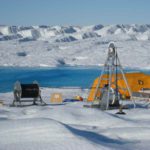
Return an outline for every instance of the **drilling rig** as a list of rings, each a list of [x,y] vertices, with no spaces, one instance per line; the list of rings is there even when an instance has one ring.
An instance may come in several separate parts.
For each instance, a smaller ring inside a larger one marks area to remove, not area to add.
[[[100,76],[98,80],[98,84],[97,84],[93,99],[94,99],[93,104],[95,100],[99,102],[99,105],[102,110],[107,110],[113,108],[118,108],[120,107],[120,103],[121,97],[119,91],[118,80],[120,80],[120,78],[123,80],[126,86],[127,87],[123,90],[127,90],[130,96],[131,101],[132,99],[132,94],[131,90],[129,86],[125,75],[121,64],[118,56],[117,49],[114,44],[115,43],[111,42],[108,47],[108,52],[106,60]],[[103,87],[100,86],[103,80],[107,81],[107,85],[106,83]],[[122,74],[121,75],[121,77],[120,76],[118,78],[118,73]],[[135,103],[133,100],[134,106],[135,108]],[[100,93],[100,97],[99,95],[98,93]],[[104,76],[105,74],[105,78]]]

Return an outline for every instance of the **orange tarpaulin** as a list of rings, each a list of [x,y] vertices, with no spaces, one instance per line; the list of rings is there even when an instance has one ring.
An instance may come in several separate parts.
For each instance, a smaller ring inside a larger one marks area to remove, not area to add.
[[[140,72],[136,72],[134,73],[125,73],[125,76],[127,80],[129,86],[131,90],[131,92],[137,92],[143,88],[150,88],[150,75],[145,74]],[[128,91],[124,80],[123,79],[122,74],[118,74],[118,85],[120,94],[125,95],[123,96],[128,97],[130,96]],[[92,86],[88,97],[88,101],[92,101],[94,100],[94,96],[96,91],[96,88],[98,84],[99,77],[97,78],[96,78]],[[108,83],[108,82],[107,78],[108,80],[107,74],[106,74],[102,76],[102,78],[99,88],[102,89],[100,88],[104,87],[104,85]],[[99,97],[100,95],[100,90],[99,90],[96,95],[96,97]],[[112,81],[113,83],[115,79],[115,75],[112,75]],[[111,88],[115,88],[115,84],[111,86],[113,87]]]

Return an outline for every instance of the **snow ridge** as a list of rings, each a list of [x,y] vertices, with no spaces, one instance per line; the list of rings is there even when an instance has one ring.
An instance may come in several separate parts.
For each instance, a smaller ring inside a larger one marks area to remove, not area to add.
[[[56,38],[55,40],[56,42],[58,37],[58,41],[60,36],[63,36],[63,38],[68,38],[66,37],[71,36],[78,39],[83,39],[97,37],[103,37],[112,35],[115,36],[119,35],[122,36],[129,36],[127,37],[133,40],[149,40],[150,38],[150,25],[148,24],[142,25],[138,25],[134,24],[128,25],[119,24],[113,25],[107,25],[105,26],[100,24],[98,25],[86,26],[82,27],[76,26],[48,26],[44,25],[38,26],[26,26],[28,27],[20,26],[0,26],[0,41],[4,41],[9,40],[27,38],[31,38],[36,40],[39,39],[39,40],[44,39],[49,39],[54,37]],[[61,40],[61,42],[66,42],[66,40]],[[68,42],[72,42],[72,40],[68,40]]]

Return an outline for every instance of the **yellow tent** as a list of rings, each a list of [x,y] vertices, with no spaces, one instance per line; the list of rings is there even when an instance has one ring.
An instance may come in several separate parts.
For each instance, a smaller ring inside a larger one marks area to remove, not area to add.
[[[132,73],[126,73],[125,75],[129,86],[131,90],[131,92],[137,92],[143,88],[150,88],[150,75],[145,74],[140,72],[136,72]],[[118,74],[118,85],[120,94],[124,95],[125,97],[129,97],[129,93],[126,89],[126,85],[125,82],[122,77],[122,74]],[[89,102],[94,100],[94,97],[96,89],[98,82],[99,78],[100,77],[96,78],[92,86],[87,100],[89,101]],[[105,83],[106,85],[108,81],[106,80],[105,79],[107,78],[107,74],[105,74],[102,76],[102,80],[103,78],[104,80],[101,81],[99,88],[100,88],[104,87]],[[113,74],[112,79],[112,81],[113,83],[115,79],[115,75]],[[96,95],[96,97],[100,96],[100,90]],[[115,88],[115,85],[112,85],[112,88]]]

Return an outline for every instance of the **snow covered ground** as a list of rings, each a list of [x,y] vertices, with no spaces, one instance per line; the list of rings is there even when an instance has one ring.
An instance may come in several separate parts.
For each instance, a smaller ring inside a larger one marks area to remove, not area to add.
[[[87,102],[64,103],[63,105],[32,106],[28,107],[10,107],[6,105],[11,103],[13,99],[13,93],[5,93],[0,96],[1,100],[4,100],[5,105],[0,107],[0,149],[3,150],[43,150],[111,150],[115,149],[131,150],[135,149],[140,150],[149,149],[150,145],[150,126],[149,128],[150,120],[150,115],[149,117],[150,110],[144,102],[139,102],[136,109],[123,110],[126,112],[126,115],[118,115],[114,114],[119,110],[102,111],[98,109],[90,108],[86,108],[82,106]],[[62,92],[64,98],[71,98],[77,94],[79,94],[84,97],[87,97],[88,91],[86,90],[74,89],[76,90],[68,90],[48,89],[42,88],[42,97],[48,104],[51,92]]]
[[[137,108],[125,110],[126,114],[121,116],[114,114],[119,110],[102,111],[98,109],[86,108],[82,106],[87,103],[84,102],[65,103],[61,105],[50,105],[49,101],[51,93],[56,92],[60,92],[63,94],[63,98],[71,98],[77,95],[87,98],[89,90],[73,89],[48,89],[42,88],[42,97],[49,105],[45,106],[11,107],[9,105],[13,100],[13,93],[0,93],[0,100],[3,100],[5,105],[0,107],[0,150],[73,150],[115,150],[119,149],[126,150],[140,150],[149,149],[150,145],[150,125],[150,112],[149,105],[143,101],[137,101]],[[106,59],[108,43],[112,41],[116,43],[121,62],[124,66],[150,69],[150,56],[149,52],[150,44],[150,25],[109,25],[105,26],[101,25],[94,25],[85,27],[73,26],[62,27],[58,26],[32,26],[28,27],[6,26],[0,26],[0,66],[26,66],[33,67],[37,66],[44,67],[52,67],[69,65],[71,66],[80,65],[89,66],[102,65]],[[127,103],[131,106],[131,101]]]
[[[150,68],[150,56],[149,52],[150,44],[150,25],[136,25],[109,25],[105,26],[101,25],[97,25],[81,27],[77,26],[68,26],[64,27],[60,26],[32,26],[28,27],[16,26],[0,26],[0,66],[30,66],[52,67],[68,65],[74,66],[77,65],[94,66],[103,64],[107,54],[108,42],[115,41],[121,61],[123,66],[136,67],[148,69]]]

